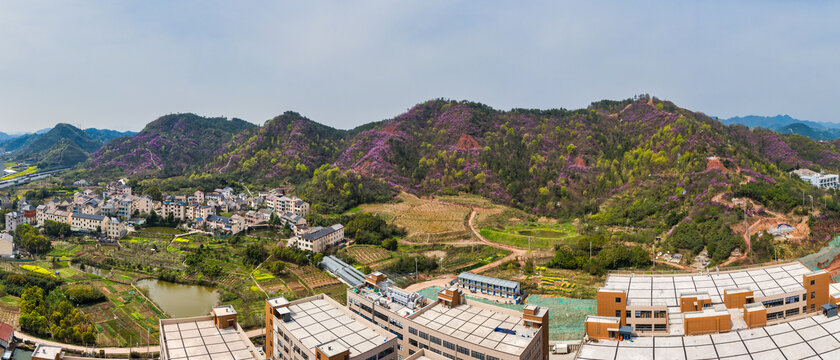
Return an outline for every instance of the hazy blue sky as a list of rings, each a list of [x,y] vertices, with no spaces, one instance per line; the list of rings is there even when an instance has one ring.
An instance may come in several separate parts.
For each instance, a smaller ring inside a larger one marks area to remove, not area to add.
[[[420,102],[439,97],[479,101],[497,108],[579,108],[601,98],[619,99],[646,92],[673,101],[678,105],[717,116],[790,114],[801,119],[840,122],[836,112],[840,85],[840,1],[688,1],[602,2],[598,1],[548,2],[430,1],[292,2],[267,4],[261,1],[0,1],[0,132],[31,131],[64,122],[90,127],[138,130],[162,114],[191,111],[201,115],[239,117],[259,124],[289,109],[339,129],[392,117]]]

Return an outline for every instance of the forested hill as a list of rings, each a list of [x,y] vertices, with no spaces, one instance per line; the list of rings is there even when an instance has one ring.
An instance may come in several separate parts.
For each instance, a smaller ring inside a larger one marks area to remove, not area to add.
[[[618,206],[625,211],[639,211],[638,221],[673,210],[668,206],[695,207],[708,203],[714,192],[723,191],[747,178],[771,184],[787,180],[786,171],[799,167],[833,170],[840,168],[840,153],[832,143],[820,143],[798,135],[786,135],[760,128],[750,129],[742,125],[725,125],[700,113],[680,108],[669,102],[645,97],[620,101],[599,101],[582,110],[542,110],[520,109],[500,111],[478,103],[441,100],[427,101],[394,118],[347,131],[326,127],[289,111],[258,128],[241,120],[209,119],[190,114],[169,115],[156,120],[136,136],[115,141],[95,153],[86,166],[95,174],[124,174],[147,177],[194,176],[226,182],[300,185],[308,196],[338,203],[339,198],[379,199],[381,189],[402,190],[421,195],[441,193],[471,192],[539,214],[574,215],[607,211],[615,203],[650,194],[650,202]],[[342,200],[331,209],[337,211],[358,201]],[[714,156],[721,158],[713,163],[706,158]]]
[[[11,152],[14,159],[31,163],[43,168],[72,166],[85,161],[91,153],[95,151],[112,139],[121,136],[131,135],[135,133],[123,133],[111,130],[90,129],[82,130],[66,123],[60,123],[44,132],[29,134],[8,140],[0,146]]]
[[[159,177],[179,176],[195,169],[202,169],[218,155],[224,153],[226,148],[238,143],[245,137],[236,137],[252,130],[256,130],[257,126],[240,119],[208,118],[189,113],[168,115],[161,117],[150,123],[139,133],[135,136],[116,139],[94,153],[85,166],[90,174],[102,176],[119,175],[151,175]]]

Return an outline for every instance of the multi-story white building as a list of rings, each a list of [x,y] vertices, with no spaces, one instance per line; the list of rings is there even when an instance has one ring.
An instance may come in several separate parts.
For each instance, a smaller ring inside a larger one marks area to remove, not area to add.
[[[26,217],[20,212],[14,211],[6,214],[5,217],[6,230],[12,232],[16,230],[18,226],[28,223]]]
[[[80,230],[95,231],[104,231],[107,227],[108,217],[101,215],[97,215],[82,213],[73,213],[70,217],[70,224],[71,228],[75,228]]]
[[[533,305],[526,306],[521,312],[467,299],[462,289],[449,288],[439,291],[436,302],[416,293],[411,293],[396,287],[382,273],[374,273],[367,276],[364,284],[347,289],[347,307],[364,319],[398,336],[399,355],[405,359],[421,350],[427,350],[451,360],[462,359],[495,360],[545,360],[549,359],[548,320],[548,309]]]
[[[126,228],[125,223],[118,218],[113,217],[108,219],[106,223],[107,225],[105,229],[107,238],[112,239],[119,239],[123,238],[126,234]]]
[[[309,204],[301,199],[294,197],[290,198],[285,196],[267,196],[265,202],[267,207],[279,215],[282,215],[288,213],[292,213],[299,216],[305,216],[309,214],[310,208]]]
[[[340,224],[336,224],[326,228],[312,228],[313,231],[301,234],[295,237],[290,241],[289,246],[311,251],[316,252],[322,252],[328,248],[335,246],[342,242],[344,239],[344,227]]]
[[[823,174],[807,169],[799,169],[793,171],[794,174],[800,177],[800,179],[811,184],[816,187],[828,189],[836,189],[840,188],[840,181],[838,181],[838,174]]]

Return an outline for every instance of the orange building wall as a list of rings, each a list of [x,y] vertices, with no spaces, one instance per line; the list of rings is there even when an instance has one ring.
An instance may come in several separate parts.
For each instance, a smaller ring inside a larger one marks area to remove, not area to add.
[[[704,304],[711,304],[711,299],[698,300],[696,296],[686,296],[680,298],[680,309],[681,313],[696,311],[702,311],[704,307]],[[695,302],[697,303],[695,306]]]
[[[266,355],[270,358],[274,354],[273,349],[273,345],[272,326],[272,321],[273,317],[272,310],[273,310],[268,301],[265,301],[265,337]]]
[[[760,310],[749,312],[744,311],[744,319],[748,328],[753,328],[766,326],[767,320],[767,312],[765,308],[764,310]]]
[[[753,291],[749,291],[745,292],[741,292],[732,294],[724,293],[724,303],[727,309],[731,309],[742,308],[747,302],[747,298],[754,297]]]
[[[806,304],[808,312],[817,311],[821,311],[820,307],[828,303],[829,301],[829,286],[831,279],[830,274],[826,272],[813,275],[803,274],[803,286],[806,290]],[[810,297],[813,292],[815,294],[814,298]],[[813,285],[811,285],[811,280],[815,281]]]
[[[684,323],[684,330],[686,335],[707,334],[712,333],[727,332],[731,330],[731,316],[727,313],[726,315],[712,316],[696,318],[685,318]]]
[[[598,306],[597,313],[598,316],[614,317],[619,317],[621,325],[627,325],[626,316],[627,302],[626,293],[620,292],[613,292],[599,291],[596,298]],[[620,298],[620,302],[616,302],[616,298]],[[619,314],[615,313],[619,310]]]
[[[612,324],[600,322],[593,322],[589,321],[585,323],[585,332],[590,338],[597,339],[614,339],[615,336],[611,337],[609,333],[609,329],[615,332],[613,333],[617,335],[618,329],[616,324]]]
[[[214,322],[218,329],[222,329],[230,327],[235,325],[237,321],[237,314],[230,314],[232,315],[214,316]]]

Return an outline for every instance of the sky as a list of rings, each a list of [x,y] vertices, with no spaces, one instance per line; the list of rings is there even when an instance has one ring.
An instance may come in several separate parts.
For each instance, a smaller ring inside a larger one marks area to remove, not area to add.
[[[165,114],[187,112],[208,116],[236,117],[259,124],[290,109],[329,126],[345,129],[399,115],[417,103],[436,98],[478,101],[503,110],[514,108],[580,108],[600,99],[622,99],[645,93],[675,102],[679,106],[722,118],[734,116],[787,114],[805,120],[840,122],[836,109],[840,87],[840,1],[656,1],[634,2],[602,1],[293,1],[76,1],[0,0],[0,131],[9,133],[33,131],[64,122],[79,126],[139,131],[145,124]]]

